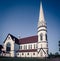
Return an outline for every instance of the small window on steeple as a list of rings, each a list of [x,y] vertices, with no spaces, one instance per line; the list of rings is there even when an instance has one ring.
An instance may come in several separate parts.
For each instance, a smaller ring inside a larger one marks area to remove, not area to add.
[[[47,34],[45,34],[46,42],[47,40]]]
[[[43,40],[43,34],[41,32],[40,36],[40,40]]]

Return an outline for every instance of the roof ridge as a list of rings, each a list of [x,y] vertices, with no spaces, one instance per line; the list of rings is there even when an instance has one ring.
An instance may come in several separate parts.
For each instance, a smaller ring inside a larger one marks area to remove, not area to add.
[[[9,33],[8,35],[10,35],[15,38],[18,39],[18,38],[13,35]]]
[[[21,38],[18,40],[23,39],[33,37],[37,36],[39,35],[35,35],[33,36],[29,36]]]

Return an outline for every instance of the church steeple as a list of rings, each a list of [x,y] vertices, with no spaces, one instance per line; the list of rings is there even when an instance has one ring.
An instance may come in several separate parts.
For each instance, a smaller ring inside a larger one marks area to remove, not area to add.
[[[39,17],[38,26],[38,50],[39,54],[38,52],[38,57],[48,57],[48,46],[47,33],[47,27],[44,16],[42,5],[42,1],[40,4],[40,7]]]
[[[46,22],[45,21],[43,9],[42,4],[42,3],[41,1],[40,6],[39,17],[38,27],[42,26],[46,26]]]

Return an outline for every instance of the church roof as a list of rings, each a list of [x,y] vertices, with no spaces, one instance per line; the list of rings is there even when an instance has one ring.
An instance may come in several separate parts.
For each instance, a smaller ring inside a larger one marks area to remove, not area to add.
[[[4,42],[4,44],[6,40],[9,35],[10,35],[13,41],[15,41],[16,44],[25,44],[30,43],[34,43],[38,41],[38,36],[36,35],[37,36],[32,36],[19,39],[14,36],[10,34],[8,34]]]
[[[19,39],[19,43],[22,44],[33,43],[37,42],[38,40],[38,36],[36,35],[37,36],[32,36],[24,38]]]
[[[13,40],[14,40],[16,44],[19,44],[19,39],[14,36],[10,34],[10,35],[12,39]]]
[[[8,34],[4,42],[4,44],[6,40],[9,35],[10,35],[13,41],[15,41],[16,44],[19,44],[19,42],[18,38],[17,38],[11,34]]]

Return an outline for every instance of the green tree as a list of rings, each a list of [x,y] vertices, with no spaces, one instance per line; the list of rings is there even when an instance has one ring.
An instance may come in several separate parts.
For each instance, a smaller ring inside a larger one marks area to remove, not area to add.
[[[57,53],[56,51],[55,55],[59,55],[58,51]]]

